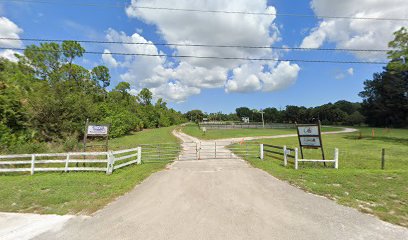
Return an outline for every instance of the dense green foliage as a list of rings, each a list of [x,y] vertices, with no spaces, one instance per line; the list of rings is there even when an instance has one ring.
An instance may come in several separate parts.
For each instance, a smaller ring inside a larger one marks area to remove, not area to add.
[[[382,73],[377,73],[373,75],[373,79],[365,81],[365,88],[360,94],[363,99],[363,112],[367,119],[367,123],[374,126],[399,127],[408,127],[408,64],[406,61],[408,58],[408,30],[405,28],[401,28],[400,30],[394,33],[395,39],[389,43],[389,46],[394,49],[388,53],[391,60]]]
[[[147,89],[143,89],[138,96],[134,96],[129,93],[130,87],[129,83],[121,82],[111,92],[106,89],[110,84],[111,79],[108,68],[104,66],[97,66],[90,70],[74,63],[82,56],[85,50],[76,41],[65,41],[60,45],[56,43],[43,43],[38,46],[34,45],[28,46],[16,64],[5,59],[0,59],[0,152],[33,152],[46,151],[46,143],[56,142],[65,143],[79,140],[83,134],[85,122],[88,118],[91,122],[109,124],[111,125],[111,136],[116,137],[147,128],[165,127],[183,122],[184,118],[180,113],[168,108],[163,100],[159,99],[154,106],[152,102],[152,93]],[[74,148],[78,144],[67,144],[67,148]]]

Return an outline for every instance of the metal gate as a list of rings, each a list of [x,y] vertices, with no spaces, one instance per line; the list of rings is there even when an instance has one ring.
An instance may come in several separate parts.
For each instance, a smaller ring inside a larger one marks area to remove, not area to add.
[[[247,159],[250,157],[260,157],[260,147],[259,143],[249,142],[214,141],[201,141],[199,142],[185,142],[180,144],[156,144],[142,145],[142,162],[165,161],[174,161],[172,160],[181,161],[204,160],[215,159],[233,159],[240,158]]]

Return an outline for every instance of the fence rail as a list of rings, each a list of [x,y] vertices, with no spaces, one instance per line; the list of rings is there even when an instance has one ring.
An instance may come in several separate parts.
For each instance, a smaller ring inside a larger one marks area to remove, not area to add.
[[[136,148],[117,151],[99,152],[77,152],[61,153],[39,154],[27,154],[5,155],[0,155],[0,173],[26,172],[30,172],[30,174],[34,174],[36,172],[51,172],[88,171],[101,171],[110,174],[115,170],[132,164],[141,164],[141,154],[142,152],[140,147]],[[82,163],[82,167],[78,166]]]
[[[286,146],[278,146],[267,144],[260,144],[261,158],[263,161],[265,153],[270,153],[276,155],[283,156],[284,166],[286,167],[288,164],[288,158],[290,158],[294,159],[295,170],[296,169],[297,170],[299,166],[299,162],[317,162],[330,163],[334,163],[334,169],[338,169],[339,150],[336,147],[334,155],[334,159],[326,160],[304,159],[299,159],[298,154],[298,148],[290,148]],[[294,151],[294,155],[290,154]],[[282,151],[277,151],[280,150]]]
[[[247,129],[245,128],[254,129],[259,129],[263,128],[272,129],[278,129],[295,128],[295,124],[289,124],[271,123],[267,123],[263,125],[262,123],[255,122],[253,123],[200,123],[199,126],[201,128],[205,127],[207,129]]]

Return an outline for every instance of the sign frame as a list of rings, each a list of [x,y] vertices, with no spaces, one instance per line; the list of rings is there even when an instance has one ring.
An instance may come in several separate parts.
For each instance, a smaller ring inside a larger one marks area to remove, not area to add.
[[[94,147],[104,147],[104,151],[108,151],[109,141],[109,135],[110,125],[108,124],[101,124],[91,123],[90,124],[89,119],[87,119],[85,127],[83,144],[84,146],[83,151],[86,152],[87,148]],[[89,130],[88,132],[90,126],[102,126],[107,128],[107,133],[105,134],[89,134]],[[103,144],[101,144],[87,145],[88,138],[91,138],[89,137],[96,138],[100,137],[105,138],[105,143]]]
[[[321,134],[321,124],[320,120],[315,124],[299,124],[295,123],[297,131],[298,138],[300,149],[302,160],[304,157],[303,152],[303,148],[314,149],[321,149],[322,159],[325,160],[325,157],[323,145]],[[318,139],[319,143],[318,145],[307,145],[301,140],[306,138],[311,138]],[[312,129],[310,133],[305,134],[300,132],[300,128],[306,128],[308,127],[312,128],[317,128],[317,133],[313,130]]]

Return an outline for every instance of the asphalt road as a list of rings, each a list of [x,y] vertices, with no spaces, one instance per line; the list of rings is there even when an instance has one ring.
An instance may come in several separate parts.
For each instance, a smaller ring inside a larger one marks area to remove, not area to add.
[[[263,171],[249,166],[244,160],[236,159],[229,159],[182,161],[175,162],[165,170],[154,174],[130,192],[109,205],[90,218],[72,218],[57,232],[48,231],[35,239],[154,239],[234,239],[314,239],[371,239],[408,239],[408,229],[390,224],[351,208],[341,206],[328,199],[307,193],[275,178]],[[177,131],[176,135],[184,141],[189,142],[198,140]]]

